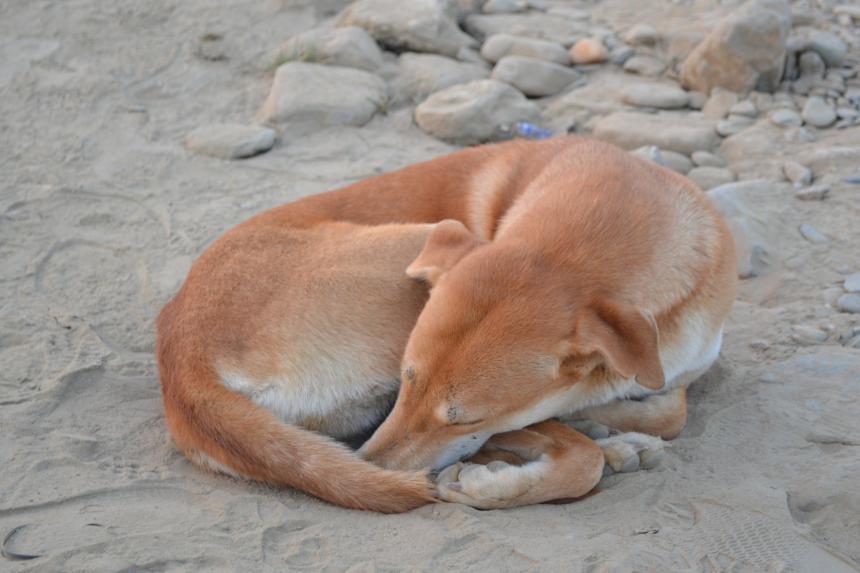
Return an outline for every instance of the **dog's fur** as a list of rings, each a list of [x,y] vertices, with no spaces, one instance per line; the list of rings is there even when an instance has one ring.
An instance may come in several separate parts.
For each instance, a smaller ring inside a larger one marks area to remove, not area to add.
[[[168,426],[178,446],[196,463],[225,473],[292,486],[343,506],[392,512],[406,510],[432,500],[426,468],[441,469],[475,453],[480,469],[446,469],[450,486],[441,488],[442,497],[490,508],[584,495],[598,482],[604,457],[594,442],[551,418],[587,408],[591,418],[625,430],[645,430],[670,438],[679,432],[686,417],[683,388],[710,366],[719,352],[723,324],[732,303],[736,279],[733,244],[724,223],[690,180],[603,143],[567,136],[542,142],[515,142],[469,149],[267,211],[230,230],[198,259],[180,291],[158,319],[158,355]],[[396,395],[394,408],[360,452],[376,466],[315,431],[341,438],[370,430],[384,418]],[[491,464],[516,457],[521,465]]]

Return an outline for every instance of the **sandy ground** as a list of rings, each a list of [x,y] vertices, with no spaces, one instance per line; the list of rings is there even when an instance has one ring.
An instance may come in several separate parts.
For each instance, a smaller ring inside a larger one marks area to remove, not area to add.
[[[825,202],[800,203],[780,185],[756,199],[756,208],[779,246],[779,262],[770,274],[743,282],[718,364],[691,390],[690,423],[658,469],[604,479],[601,493],[579,503],[485,512],[442,503],[404,515],[385,516],[340,509],[300,494],[208,475],[192,467],[173,447],[165,434],[153,347],[153,318],[205,246],[229,227],[266,208],[453,150],[415,128],[408,109],[375,119],[366,127],[327,129],[293,138],[288,131],[271,153],[236,163],[191,155],[181,146],[184,135],[199,125],[219,121],[249,122],[265,96],[271,79],[265,57],[285,38],[331,16],[339,6],[325,2],[173,0],[6,0],[0,4],[0,404],[0,537],[21,526],[6,544],[9,551],[42,555],[27,562],[0,558],[0,571],[401,571],[855,571],[860,563],[860,350],[841,346],[839,335],[857,325],[857,316],[837,312],[824,302],[827,291],[860,266],[860,186],[837,182]],[[860,128],[822,133],[817,142],[762,149],[762,164],[834,145],[860,146]],[[197,56],[197,38],[208,33],[224,34],[227,60],[207,61]],[[792,337],[794,325],[813,325],[830,333],[824,342],[801,344]],[[831,239],[827,244],[809,244],[796,231],[802,221],[813,224]],[[615,14],[622,25],[638,19],[629,12]],[[611,18],[618,1],[598,7]]]

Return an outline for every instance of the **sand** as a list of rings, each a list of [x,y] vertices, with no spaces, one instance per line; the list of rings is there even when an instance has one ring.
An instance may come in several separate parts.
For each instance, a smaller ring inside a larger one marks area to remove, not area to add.
[[[690,423],[657,469],[605,478],[599,494],[577,503],[485,512],[449,503],[428,506],[404,515],[385,516],[337,508],[299,493],[202,473],[177,452],[166,435],[154,356],[153,318],[180,284],[193,259],[224,230],[266,208],[454,150],[415,128],[409,109],[393,111],[360,128],[327,128],[304,134],[285,133],[270,153],[239,162],[192,155],[181,144],[186,134],[207,122],[250,122],[272,82],[266,57],[286,38],[332,16],[343,3],[272,0],[129,0],[57,2],[42,0],[9,0],[0,5],[0,438],[0,532],[10,553],[39,555],[31,560],[0,559],[0,571],[773,571],[860,571],[860,350],[841,345],[840,335],[858,324],[857,316],[838,312],[826,301],[848,272],[860,272],[860,186],[837,181],[825,202],[798,202],[784,185],[756,198],[755,208],[780,248],[771,272],[742,282],[718,364],[690,390]],[[761,164],[835,146],[860,146],[860,127],[819,133],[818,141],[762,150]],[[214,33],[223,35],[224,59],[201,59],[199,37]],[[622,23],[638,21],[620,2],[607,2],[598,9]],[[807,221],[829,237],[825,244],[809,244],[796,230]],[[823,328],[824,340],[797,339],[795,325]],[[758,166],[737,169],[753,176]]]

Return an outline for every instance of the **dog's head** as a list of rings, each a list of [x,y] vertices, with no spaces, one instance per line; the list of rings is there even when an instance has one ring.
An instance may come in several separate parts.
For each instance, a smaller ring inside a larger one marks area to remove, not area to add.
[[[581,302],[567,287],[569,280],[556,280],[561,270],[554,267],[553,261],[520,244],[483,242],[457,221],[443,221],[431,232],[422,252],[407,270],[407,275],[432,284],[431,295],[412,332],[403,358],[401,389],[392,412],[361,450],[367,458],[386,467],[439,469],[476,452],[491,435],[527,426],[558,414],[559,402],[565,393],[599,367],[616,377],[633,378],[650,389],[663,386],[663,373],[659,358],[656,323],[641,312],[600,298]]]

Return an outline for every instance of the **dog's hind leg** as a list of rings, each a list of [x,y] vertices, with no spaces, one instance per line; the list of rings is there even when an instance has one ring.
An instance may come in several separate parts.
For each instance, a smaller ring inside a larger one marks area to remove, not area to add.
[[[580,497],[592,490],[603,474],[604,453],[595,442],[579,432],[555,420],[548,420],[523,429],[492,436],[482,449],[465,463],[457,463],[443,470],[436,479],[441,499],[485,509],[519,506]]]
[[[680,434],[686,423],[687,415],[686,388],[682,386],[666,393],[649,396],[639,400],[617,400],[608,404],[583,410],[575,414],[576,421],[571,424],[594,438],[607,437],[599,434],[599,429],[588,423],[583,424],[583,420],[602,425],[620,432],[635,432],[667,439],[674,439]]]

